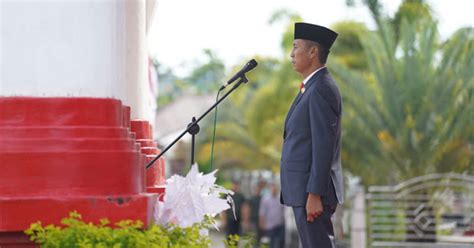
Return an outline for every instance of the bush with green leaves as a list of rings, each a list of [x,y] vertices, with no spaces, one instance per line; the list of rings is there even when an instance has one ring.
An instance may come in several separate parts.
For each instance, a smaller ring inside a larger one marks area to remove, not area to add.
[[[111,247],[116,248],[136,247],[151,248],[155,247],[166,248],[182,248],[187,247],[194,248],[209,247],[211,243],[210,238],[206,235],[202,235],[200,231],[205,228],[209,227],[211,220],[207,220],[202,223],[193,225],[192,227],[183,228],[173,225],[167,227],[163,226],[153,225],[147,229],[143,228],[143,223],[139,221],[125,220],[118,222],[113,225],[106,219],[101,219],[98,224],[88,223],[83,222],[80,214],[74,211],[70,213],[68,218],[62,219],[61,223],[63,227],[52,225],[43,226],[41,222],[33,223],[25,233],[30,236],[30,239],[44,248],[68,247],[89,248],[107,248]]]
[[[203,230],[207,230],[215,224],[213,219],[208,216],[202,223],[194,224],[193,226],[184,228],[174,225],[165,226],[159,225],[153,225],[146,229],[141,221],[123,220],[112,225],[108,219],[101,219],[98,224],[84,222],[81,215],[78,212],[74,211],[69,213],[69,217],[61,220],[62,226],[48,225],[45,226],[39,221],[30,225],[30,228],[25,231],[32,241],[44,248],[61,248],[65,247],[72,248],[127,248],[131,247],[136,248],[195,248],[210,247],[211,243],[209,236],[204,234]],[[223,240],[225,247],[230,248],[242,247],[246,248],[255,247],[256,241],[250,237],[241,237],[237,235],[230,235],[228,240]],[[261,245],[262,248],[267,246]]]
[[[268,245],[264,244],[260,244],[256,241],[254,236],[252,235],[245,235],[241,237],[242,236],[236,235],[229,235],[227,240],[223,240],[224,244],[226,248],[240,248],[238,247],[245,248],[251,248],[255,247],[264,248],[268,248]]]

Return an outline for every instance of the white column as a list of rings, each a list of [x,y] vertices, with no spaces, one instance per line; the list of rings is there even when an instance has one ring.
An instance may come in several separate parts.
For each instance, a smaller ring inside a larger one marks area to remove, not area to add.
[[[1,89],[0,96],[81,96],[104,97],[118,97],[116,87],[121,84],[119,74],[124,72],[118,71],[117,62],[124,59],[117,51],[121,41],[116,39],[116,35],[118,26],[116,20],[122,18],[115,7],[115,1],[81,0],[83,1],[0,1],[0,66],[1,70],[0,79]]]
[[[121,99],[125,104],[132,106],[132,118],[149,119],[149,99],[148,92],[146,34],[146,0],[104,0],[56,1],[0,1],[0,96],[32,96],[109,97]]]
[[[125,55],[126,65],[126,72],[125,77],[126,85],[125,89],[127,93],[125,96],[125,102],[132,107],[132,118],[145,118],[147,113],[146,105],[147,91],[148,87],[147,82],[147,60],[145,43],[146,35],[146,6],[144,1],[125,1],[125,16],[126,22],[125,26],[126,38],[126,51]]]

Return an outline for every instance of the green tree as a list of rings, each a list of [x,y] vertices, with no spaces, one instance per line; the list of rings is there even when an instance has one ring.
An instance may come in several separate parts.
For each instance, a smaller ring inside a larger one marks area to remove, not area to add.
[[[396,12],[392,20],[391,21],[398,35],[400,28],[402,20],[406,19],[405,20],[412,23],[416,22],[417,20],[426,19],[432,19],[432,10],[425,0],[404,0],[399,7]]]
[[[225,70],[225,66],[222,60],[212,51],[208,49],[206,49],[203,51],[206,61],[202,64],[193,69],[189,77],[187,77],[184,79],[190,87],[194,91],[199,94],[214,92],[222,83],[224,76]]]
[[[398,38],[401,22],[403,19],[407,19],[410,23],[420,19],[432,19],[432,10],[426,0],[403,0],[393,17],[391,17],[386,13],[383,5],[380,0],[361,0],[361,3],[366,6],[377,26],[377,30],[381,32],[385,31],[384,26],[388,21],[392,24],[395,30],[395,34],[398,41]],[[355,6],[357,1],[355,0],[346,0],[346,4],[351,7]]]
[[[173,101],[175,97],[181,94],[184,90],[186,86],[185,86],[184,82],[177,77],[172,70],[163,65],[159,63],[154,58],[153,63],[154,67],[155,66],[159,82],[158,85],[158,93],[157,102],[160,107],[165,105]]]
[[[367,7],[378,27],[382,26],[381,25],[382,20],[386,18],[384,15],[383,5],[381,4],[379,0],[361,0],[363,4]],[[352,7],[356,5],[356,0],[346,0],[346,5]]]
[[[163,106],[173,101],[177,97],[186,93],[193,94],[207,94],[216,90],[222,84],[225,72],[225,66],[222,60],[210,49],[203,50],[205,60],[196,65],[190,72],[189,76],[179,77],[170,69],[154,60],[154,65],[157,69],[159,81],[159,93],[157,101],[159,106]]]
[[[331,54],[329,62],[330,64],[334,60],[352,69],[361,70],[367,70],[368,66],[367,63],[367,59],[364,53],[361,37],[369,31],[365,24],[357,22],[351,21],[342,21],[334,24],[332,27],[339,35],[337,40],[331,49]]]
[[[365,185],[376,184],[383,184],[392,183],[428,173],[452,171],[462,172],[468,170],[473,173],[472,163],[474,155],[472,145],[474,129],[472,125],[473,121],[474,53],[474,32],[472,28],[461,30],[442,46],[437,35],[437,23],[430,20],[423,20],[416,23],[405,21],[401,23],[399,45],[396,41],[394,28],[387,23],[383,24],[384,32],[367,33],[362,41],[369,63],[369,74],[348,69],[340,64],[333,67],[340,80],[345,105],[343,127],[343,155],[344,167],[357,175],[361,175]]]

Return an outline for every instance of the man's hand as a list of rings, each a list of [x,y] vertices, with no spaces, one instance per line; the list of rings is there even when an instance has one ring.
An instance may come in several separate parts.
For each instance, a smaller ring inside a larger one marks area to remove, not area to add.
[[[306,205],[307,219],[308,222],[313,222],[314,220],[315,219],[321,215],[323,211],[323,208],[320,196],[310,193],[309,192]]]

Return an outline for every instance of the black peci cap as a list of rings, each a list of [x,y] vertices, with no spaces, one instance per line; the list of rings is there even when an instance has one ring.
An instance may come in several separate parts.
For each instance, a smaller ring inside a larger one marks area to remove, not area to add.
[[[338,35],[336,32],[325,27],[308,23],[299,22],[301,23],[295,23],[294,39],[302,39],[314,41],[320,44],[329,50],[333,44],[336,39]]]

